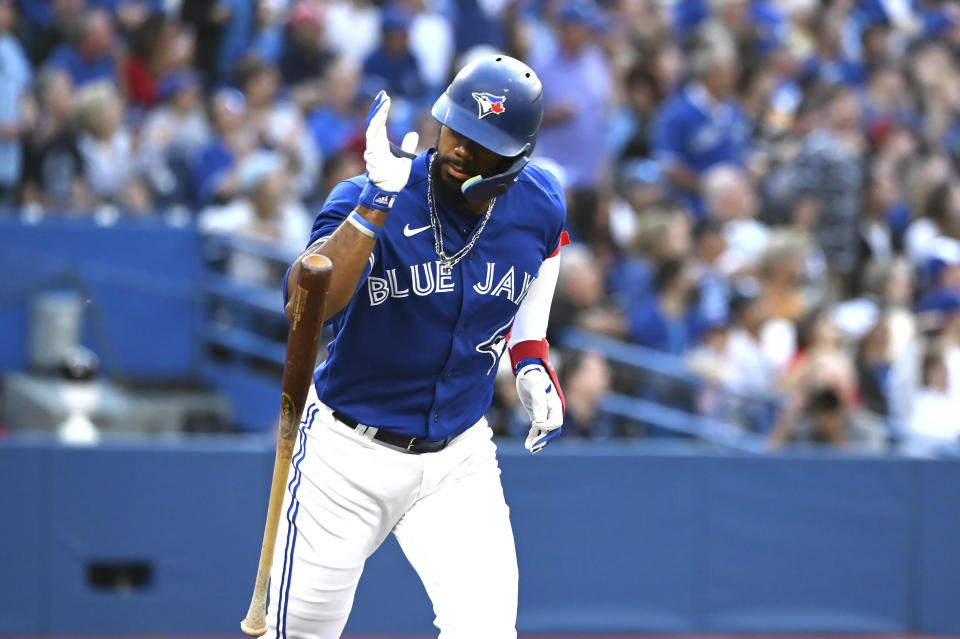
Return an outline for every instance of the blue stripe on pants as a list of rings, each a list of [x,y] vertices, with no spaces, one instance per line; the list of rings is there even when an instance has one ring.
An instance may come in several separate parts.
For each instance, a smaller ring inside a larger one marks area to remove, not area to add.
[[[288,485],[288,489],[291,493],[291,500],[287,513],[288,526],[279,593],[276,628],[278,636],[286,638],[286,606],[288,602],[289,592],[293,566],[293,551],[295,546],[297,533],[295,523],[300,504],[296,499],[296,494],[302,477],[299,467],[306,453],[306,430],[310,429],[319,410],[315,406],[309,414],[309,424],[306,417],[301,423],[300,434],[300,447],[293,460],[294,474]]]

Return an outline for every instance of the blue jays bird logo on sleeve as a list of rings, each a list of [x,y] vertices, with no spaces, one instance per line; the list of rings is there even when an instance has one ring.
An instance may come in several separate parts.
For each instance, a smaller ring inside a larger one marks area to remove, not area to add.
[[[478,117],[481,119],[486,116],[492,114],[501,114],[505,112],[505,102],[506,96],[497,96],[487,93],[472,93],[472,95],[477,102],[479,107]]]
[[[506,346],[506,341],[513,323],[513,317],[508,323],[500,327],[487,339],[476,346],[477,353],[484,353],[490,356],[493,360],[486,374],[489,375],[497,364]]]

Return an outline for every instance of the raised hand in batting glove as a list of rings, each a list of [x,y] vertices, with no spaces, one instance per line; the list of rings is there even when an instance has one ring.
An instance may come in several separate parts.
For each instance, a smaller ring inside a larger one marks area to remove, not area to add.
[[[390,144],[387,134],[387,119],[391,103],[391,99],[383,90],[374,99],[366,120],[366,147],[364,153],[368,182],[361,193],[359,204],[369,209],[389,211],[400,191],[406,186],[419,137],[415,131],[406,134],[399,149]]]
[[[558,388],[542,363],[533,359],[526,359],[520,363],[517,370],[516,383],[519,400],[531,419],[531,427],[525,442],[525,447],[532,453],[537,453],[561,433],[563,421],[563,403]]]

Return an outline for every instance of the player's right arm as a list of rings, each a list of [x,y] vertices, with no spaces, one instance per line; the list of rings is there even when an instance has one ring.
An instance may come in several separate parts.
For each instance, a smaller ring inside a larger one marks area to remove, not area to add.
[[[329,258],[335,266],[327,299],[325,321],[345,308],[354,295],[393,202],[408,180],[414,151],[418,142],[418,133],[410,132],[404,138],[400,150],[409,156],[398,156],[391,150],[386,130],[386,124],[391,99],[382,90],[372,104],[366,123],[366,146],[364,154],[368,181],[360,194],[358,204],[329,237],[311,246],[301,255],[320,254]],[[287,291],[297,290],[291,284],[297,282],[300,258],[298,258],[289,272]],[[287,317],[291,316],[293,305],[293,294],[286,305]]]
[[[291,293],[285,308],[288,318],[292,318],[295,288],[289,284],[298,281],[300,260],[304,255],[317,254],[327,256],[336,267],[333,271],[327,299],[324,321],[341,311],[349,303],[356,291],[376,242],[374,238],[356,229],[352,224],[345,221],[327,239],[310,247],[294,261],[288,280],[288,289]],[[373,210],[358,205],[353,211],[374,226],[382,227],[386,219],[386,211]]]

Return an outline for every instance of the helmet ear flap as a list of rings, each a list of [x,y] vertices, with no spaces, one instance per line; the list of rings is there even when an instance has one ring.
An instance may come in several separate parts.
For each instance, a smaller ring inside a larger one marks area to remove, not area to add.
[[[512,163],[502,172],[486,178],[475,176],[467,180],[462,184],[461,189],[468,202],[475,203],[486,201],[503,194],[515,183],[520,173],[530,160],[525,152],[514,159]]]

